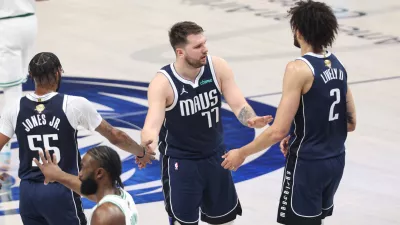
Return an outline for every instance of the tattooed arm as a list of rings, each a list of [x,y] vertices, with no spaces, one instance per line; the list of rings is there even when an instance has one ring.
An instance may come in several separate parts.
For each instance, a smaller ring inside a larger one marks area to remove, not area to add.
[[[257,116],[252,107],[248,104],[241,91],[237,85],[234,78],[233,72],[229,66],[226,61],[221,58],[213,56],[212,59],[213,65],[217,75],[218,82],[221,88],[220,88],[223,95],[228,104],[238,119],[244,126],[248,126],[248,120]]]
[[[248,126],[248,120],[252,118],[257,116],[255,112],[254,111],[251,106],[246,103],[246,105],[242,107],[242,108],[237,115],[236,113],[236,115],[238,119],[244,126]]]
[[[226,154],[224,163],[222,164],[226,169],[231,168],[238,168],[247,156],[254,154],[268,148],[286,137],[289,131],[292,122],[298,109],[303,88],[305,85],[313,75],[307,64],[300,60],[296,60],[296,61],[288,63],[285,72],[283,80],[283,90],[282,95],[276,114],[274,123],[267,129],[266,129],[251,142],[238,150],[231,150],[237,153],[229,153],[232,155]]]

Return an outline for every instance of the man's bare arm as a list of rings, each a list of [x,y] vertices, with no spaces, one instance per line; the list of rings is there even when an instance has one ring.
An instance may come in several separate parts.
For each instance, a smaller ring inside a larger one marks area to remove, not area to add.
[[[82,183],[77,176],[67,173],[61,170],[61,169],[57,164],[57,159],[55,155],[51,156],[47,148],[45,151],[46,157],[45,159],[43,152],[39,150],[39,156],[42,163],[39,162],[38,159],[34,158],[33,161],[38,167],[42,172],[45,177],[45,183],[56,182],[60,183],[68,188],[72,190],[76,193],[89,199],[97,203],[95,195],[84,195],[80,192],[81,184]]]
[[[57,177],[55,181],[62,184],[63,185],[72,190],[76,193],[87,198],[92,201],[97,202],[96,196],[94,195],[83,195],[80,191],[81,185],[82,183],[77,176],[70,174],[67,173],[63,171],[61,171]]]
[[[257,116],[255,112],[251,106],[246,103],[247,104],[243,106],[239,112],[237,116],[238,120],[245,126],[249,126],[248,125],[247,121],[252,118]]]
[[[241,166],[246,158],[246,157],[263,150],[284,139],[289,131],[291,123],[294,118],[299,106],[303,88],[309,78],[313,76],[311,71],[305,63],[301,61],[295,61],[289,63],[286,68],[283,83],[283,88],[282,97],[277,110],[275,121],[270,127],[266,129],[250,143],[239,149],[235,149],[228,152],[223,156],[224,160],[220,165],[226,169],[235,170]]]
[[[233,72],[229,66],[226,61],[221,58],[213,56],[213,65],[218,76],[220,83],[221,87],[221,91],[225,99],[238,119],[244,126],[248,126],[248,120],[252,118],[257,116],[255,112],[251,106],[247,102],[242,92],[238,86],[235,81]]]
[[[125,132],[118,129],[112,126],[106,121],[103,119],[99,126],[95,129],[98,132],[103,136],[107,138],[112,144],[128,152],[137,156],[143,156],[144,154],[144,147],[141,146],[125,133]]]
[[[10,139],[9,137],[5,135],[0,132],[0,151],[2,150],[4,146],[8,143]]]
[[[308,78],[312,76],[310,69],[301,61],[295,61],[289,63],[286,68],[283,83],[283,90],[281,100],[277,109],[276,115],[274,123],[253,141],[241,149],[243,154],[246,156],[253,154],[269,147],[285,138],[289,131],[291,125],[299,106],[303,88]]]
[[[163,122],[165,117],[165,112],[167,105],[167,96],[169,95],[174,96],[173,91],[165,75],[161,73],[157,73],[153,80],[151,82],[148,89],[148,112],[146,117],[144,126],[141,133],[141,139],[142,143],[146,143],[149,140],[157,140]],[[153,141],[153,146],[154,150],[157,144],[157,143]]]
[[[347,118],[347,128],[348,132],[351,132],[355,130],[356,126],[356,110],[354,101],[352,93],[350,88],[348,87],[346,96]]]

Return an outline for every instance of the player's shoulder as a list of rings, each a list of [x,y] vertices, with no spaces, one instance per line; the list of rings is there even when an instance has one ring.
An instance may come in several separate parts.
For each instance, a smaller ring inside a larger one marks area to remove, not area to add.
[[[228,62],[223,58],[219,56],[211,55],[209,55],[209,58],[211,58],[211,62],[213,66],[218,68],[223,67],[228,67]]]
[[[20,97],[22,98],[15,99],[11,102],[6,105],[5,107],[10,107],[14,108],[19,107],[21,103],[21,99],[25,97]]]
[[[296,76],[297,78],[304,77],[312,76],[313,74],[313,72],[307,62],[303,60],[300,60],[296,59],[296,60],[288,62],[286,66],[286,74],[292,74]]]
[[[345,68],[346,67],[344,63],[343,63],[341,59],[339,59],[339,57],[335,54],[331,53],[331,57],[335,60],[337,60],[342,66],[343,67]]]
[[[208,55],[209,59],[210,57],[213,63],[218,62],[216,63],[221,62],[225,62],[227,61],[223,58],[219,56],[213,55]]]
[[[64,97],[67,102],[67,104],[76,104],[88,102],[90,101],[84,97],[80,96],[70,95],[64,94]]]
[[[65,100],[67,108],[82,109],[87,109],[88,107],[92,107],[92,105],[90,101],[84,97],[80,96],[70,95],[64,95]]]
[[[171,76],[169,74],[162,71],[158,71],[155,75],[150,82],[149,87],[149,89],[153,87],[155,88],[153,89],[164,89],[170,87],[170,83],[172,82]]]
[[[18,116],[18,114],[22,111],[20,110],[21,104],[21,100],[23,97],[20,98],[15,100],[14,100],[11,102],[4,106],[3,107],[0,118],[2,120],[15,121],[15,120]]]
[[[233,77],[233,72],[227,61],[223,58],[218,56],[213,56],[210,56],[212,64],[212,66],[219,81],[221,81]]]
[[[134,200],[131,194],[128,192],[124,190],[121,191],[124,193],[126,199],[129,201],[134,203]]]
[[[14,101],[10,102],[6,105],[4,105],[4,110],[2,111],[13,112],[20,108],[21,100],[21,99],[25,97],[21,97],[21,98],[13,100]]]
[[[105,202],[97,207],[93,213],[92,217],[92,221],[96,224],[102,224],[106,225],[111,224],[123,224],[125,221],[125,216],[121,208],[119,207],[115,204],[111,202]]]

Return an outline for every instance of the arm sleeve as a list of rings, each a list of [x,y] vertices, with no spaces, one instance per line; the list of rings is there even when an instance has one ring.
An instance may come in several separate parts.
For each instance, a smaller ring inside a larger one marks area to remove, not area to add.
[[[66,113],[68,119],[72,125],[76,130],[79,125],[88,130],[93,131],[101,124],[102,118],[100,114],[96,110],[91,102],[85,98],[81,97],[73,96],[67,96],[67,100]]]

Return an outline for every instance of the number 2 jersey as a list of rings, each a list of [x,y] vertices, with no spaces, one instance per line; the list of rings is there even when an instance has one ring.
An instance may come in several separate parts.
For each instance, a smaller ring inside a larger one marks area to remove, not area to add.
[[[347,137],[347,108],[346,104],[347,84],[347,74],[345,68],[333,53],[327,52],[325,56],[312,53],[307,53],[296,60],[302,60],[309,66],[314,76],[314,81],[309,91],[300,97],[300,105],[293,121],[292,132],[289,148],[290,154],[295,155],[299,158],[308,160],[329,158],[341,155],[345,152],[345,148],[344,144]]]
[[[9,108],[5,108],[0,119],[0,132],[5,135],[11,138],[15,132],[19,146],[19,154],[20,164],[18,174],[21,180],[44,181],[44,177],[40,170],[33,161],[33,158],[39,159],[39,151],[48,150],[51,155],[56,155],[58,164],[63,171],[78,176],[81,157],[78,149],[77,138],[77,127],[80,126],[92,131],[96,129],[101,122],[102,118],[87,99],[80,97],[61,94],[54,92],[42,96],[38,96],[33,93],[30,93],[20,99],[19,102]]]
[[[221,122],[221,94],[219,86],[212,63],[211,56],[207,56],[207,63],[201,69],[194,82],[185,79],[178,74],[174,67],[173,63],[165,66],[159,71],[165,75],[169,81],[174,93],[174,99],[173,104],[167,107],[164,121],[159,134],[159,149],[162,154],[177,158],[186,158],[190,159],[205,158],[213,155],[217,152],[225,150],[223,134],[223,130]]]

